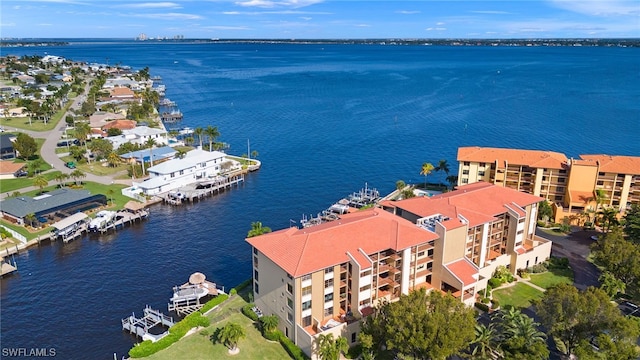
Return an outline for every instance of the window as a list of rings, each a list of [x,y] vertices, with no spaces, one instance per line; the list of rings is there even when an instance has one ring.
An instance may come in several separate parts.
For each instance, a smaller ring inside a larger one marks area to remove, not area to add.
[[[291,309],[293,309],[293,300],[291,298],[287,298],[287,306]]]
[[[184,175],[184,170],[180,170],[179,174],[182,175]]]
[[[326,273],[324,274],[329,274],[333,273],[334,270],[333,267],[328,267],[330,268],[326,268],[324,272]]]
[[[259,287],[258,283],[254,282],[254,292],[257,294],[259,294]]]
[[[418,253],[417,256],[418,257],[420,257],[424,256],[425,252],[426,251],[422,251]]]
[[[253,252],[256,256],[258,253],[258,252],[257,248],[253,248]]]
[[[257,269],[258,265],[258,257],[256,256],[253,257],[254,261],[254,267],[256,267]]]
[[[427,262],[427,269],[432,269],[433,265],[433,262],[429,262],[428,264]]]
[[[468,183],[468,179],[467,178],[463,178],[462,181],[463,184],[467,184]]]
[[[309,295],[312,293],[312,290],[311,286],[309,286],[302,289],[302,296]]]
[[[362,272],[360,276],[361,277],[365,277],[371,275],[371,270],[367,270],[363,272]]]
[[[324,287],[327,288],[332,287],[334,282],[333,283],[333,279],[329,279],[324,281]]]
[[[255,281],[259,281],[259,277],[258,270],[254,270],[254,277]]]
[[[368,290],[371,288],[371,285],[366,285],[360,288],[360,292]]]
[[[485,176],[485,171],[479,171],[478,174],[478,176]]]
[[[324,296],[325,302],[329,302],[333,300],[333,293],[329,293]]]
[[[470,162],[466,161],[464,163],[463,161],[463,166],[469,166],[470,164]]]
[[[357,338],[357,333],[355,332],[354,331],[351,335],[351,343],[355,343]]]
[[[293,314],[291,313],[287,313],[287,318],[288,322],[293,323]]]
[[[311,316],[307,316],[302,318],[302,326],[305,327],[310,326],[311,324],[312,319]]]
[[[555,198],[556,201],[559,201],[563,200],[563,196],[561,195],[556,195]]]
[[[176,177],[175,176],[175,172],[172,172],[170,176],[172,178]]]
[[[597,175],[601,176],[605,176],[605,173],[603,172],[599,172],[599,174]]]
[[[519,235],[523,234],[524,231],[523,230],[519,230],[517,233],[517,235]]]
[[[311,308],[312,302],[310,299],[309,301],[303,302],[302,305],[302,310],[307,310]]]
[[[302,276],[301,281],[304,281],[302,282],[309,280],[311,280],[311,274],[307,274],[307,275]]]
[[[558,183],[565,183],[565,180],[567,179],[563,178],[558,178]]]
[[[463,170],[462,174],[463,172],[463,175],[468,175],[469,174],[469,170]]]
[[[434,256],[433,255],[434,250],[432,249],[430,249],[427,251],[427,255],[430,257]]]
[[[206,167],[206,162],[204,162],[199,165],[203,168]]]
[[[324,317],[333,316],[333,307],[330,307],[326,309],[324,311]]]
[[[287,292],[290,294],[294,293],[293,292],[293,285],[289,283],[287,283]]]

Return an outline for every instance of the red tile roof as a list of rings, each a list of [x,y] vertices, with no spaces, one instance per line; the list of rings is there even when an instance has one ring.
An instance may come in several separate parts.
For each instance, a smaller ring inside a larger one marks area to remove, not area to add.
[[[0,174],[14,174],[26,166],[26,163],[15,163],[11,161],[1,160],[0,161]]]
[[[445,265],[445,268],[453,275],[461,281],[464,287],[465,287],[474,283],[477,282],[478,268],[474,266],[471,262],[464,258]]]
[[[549,151],[512,149],[506,148],[500,148],[476,147],[462,147],[458,148],[457,161],[468,161],[490,163],[497,163],[499,168],[504,168],[506,163],[510,165],[524,165],[537,168],[548,168],[563,169],[567,164],[567,157],[561,153]]]
[[[457,190],[428,197],[416,197],[395,202],[393,206],[410,212],[420,217],[424,217],[441,214],[451,219],[442,223],[446,228],[462,226],[458,218],[458,214],[468,220],[471,227],[495,220],[494,217],[507,212],[507,206],[515,210],[518,206],[522,208],[543,200],[542,198],[508,188],[482,182],[458,186]],[[518,210],[519,215],[524,215],[523,210]]]
[[[400,250],[437,239],[437,235],[419,227],[412,223],[379,208],[374,208],[343,215],[337,220],[302,229],[290,228],[246,239],[247,242],[257,249],[291,275],[297,277],[335,265],[349,261],[348,251],[365,269],[364,256],[357,251],[361,249],[367,254],[371,254],[389,249]]]
[[[598,161],[600,166],[599,169],[600,172],[613,173],[625,174],[640,175],[640,157],[630,156],[614,156],[602,154],[594,154],[590,155],[580,155],[580,159]]]
[[[108,129],[115,128],[122,130],[129,130],[135,128],[137,124],[137,122],[133,120],[120,119],[116,119],[116,120],[109,121],[108,123],[101,127],[103,128],[101,129],[107,131]]]

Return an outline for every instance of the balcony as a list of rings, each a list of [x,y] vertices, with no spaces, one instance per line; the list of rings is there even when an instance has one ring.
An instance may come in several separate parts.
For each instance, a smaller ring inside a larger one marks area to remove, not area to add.
[[[385,286],[385,285],[390,286],[394,286],[399,285],[393,278],[389,277],[384,277],[386,278],[380,277],[378,279],[378,287]]]

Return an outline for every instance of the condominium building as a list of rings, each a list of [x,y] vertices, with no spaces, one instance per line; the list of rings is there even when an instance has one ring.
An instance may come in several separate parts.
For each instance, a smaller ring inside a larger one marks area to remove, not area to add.
[[[253,251],[253,287],[256,306],[266,315],[275,314],[280,318],[280,330],[311,356],[317,336],[327,334],[345,337],[351,344],[356,341],[361,319],[371,313],[372,307],[382,300],[393,301],[415,289],[424,288],[448,292],[468,305],[472,305],[478,293],[486,287],[488,280],[498,266],[503,265],[512,270],[531,266],[548,259],[552,243],[534,235],[538,204],[543,198],[486,183],[462,186],[456,191],[430,197],[420,197],[399,201],[384,201],[377,207],[341,215],[337,220],[299,229],[294,227],[247,239]]]
[[[615,208],[623,212],[632,204],[640,202],[640,157],[601,155],[580,155],[578,159],[568,158],[562,153],[547,151],[476,147],[463,147],[458,149],[457,159],[459,163],[458,186],[482,181],[543,197],[553,204],[555,222],[561,222],[565,217],[575,222],[580,223],[582,214],[589,211],[595,211],[597,207],[597,200],[601,201],[602,206]],[[596,194],[596,189],[601,189],[604,197],[598,200]]]

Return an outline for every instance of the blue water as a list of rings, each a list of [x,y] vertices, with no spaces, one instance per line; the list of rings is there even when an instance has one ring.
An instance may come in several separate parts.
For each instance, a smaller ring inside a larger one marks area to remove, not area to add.
[[[167,97],[175,101],[186,117],[181,126],[217,125],[232,154],[247,153],[247,139],[264,164],[262,170],[249,176],[242,187],[193,205],[181,207],[154,206],[149,221],[105,238],[87,238],[65,245],[55,243],[18,255],[19,274],[1,280],[1,347],[55,347],[61,359],[108,359],[125,354],[135,340],[121,331],[120,320],[133,312],[140,313],[145,303],[165,310],[172,286],[183,283],[193,271],[202,271],[212,280],[230,287],[250,277],[250,250],[243,240],[253,220],[278,230],[303,216],[317,213],[341,197],[368,184],[384,193],[393,190],[396,181],[421,182],[420,164],[447,158],[455,174],[457,147],[471,145],[554,150],[575,157],[582,153],[640,155],[640,48],[524,48],[261,44],[170,44],[98,41],[73,43],[64,47],[1,48],[2,54],[52,54],[83,61],[149,67],[152,75],[160,75],[167,88]],[[442,179],[445,175],[433,174],[432,180]]]

